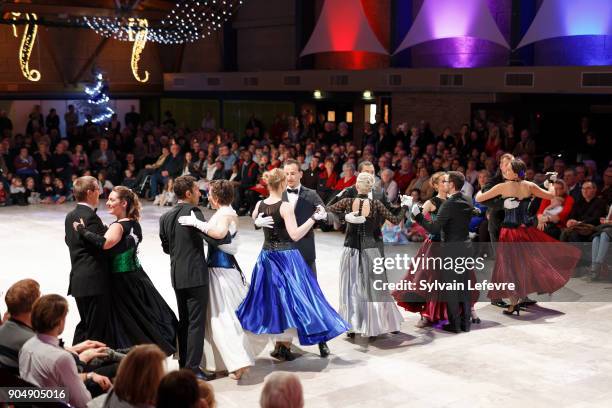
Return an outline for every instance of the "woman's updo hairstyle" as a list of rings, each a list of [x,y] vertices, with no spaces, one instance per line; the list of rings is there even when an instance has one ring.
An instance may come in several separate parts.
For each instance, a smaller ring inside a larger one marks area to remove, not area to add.
[[[520,159],[519,159],[514,158],[511,163],[510,166],[513,172],[517,175],[520,180],[524,180],[526,172],[527,168],[526,164]]]
[[[433,174],[430,179],[430,184],[436,192],[437,190],[438,192],[438,184],[441,178],[446,175],[446,172],[441,171]]]
[[[369,173],[362,172],[357,176],[356,185],[357,189],[361,191],[365,191],[370,192],[375,182],[374,176]]]
[[[273,169],[268,171],[264,173],[263,178],[268,186],[273,190],[279,190],[282,184],[286,179],[285,173],[282,169],[278,168]]]
[[[234,187],[231,181],[225,180],[215,180],[210,183],[210,194],[212,195],[219,205],[223,205],[225,206],[229,205],[233,202],[234,198]]]
[[[115,186],[112,191],[117,193],[119,199],[127,202],[126,211],[126,217],[130,219],[136,220],[140,220],[140,215],[141,205],[138,196],[130,189],[124,186]]]

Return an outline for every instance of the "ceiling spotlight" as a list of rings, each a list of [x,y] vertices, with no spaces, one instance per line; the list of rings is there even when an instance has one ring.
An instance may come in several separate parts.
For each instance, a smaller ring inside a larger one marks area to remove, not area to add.
[[[321,99],[323,98],[323,94],[321,90],[315,90],[313,93],[314,100],[315,99]]]
[[[373,98],[373,92],[369,90],[365,90],[362,95],[364,100],[372,100]]]

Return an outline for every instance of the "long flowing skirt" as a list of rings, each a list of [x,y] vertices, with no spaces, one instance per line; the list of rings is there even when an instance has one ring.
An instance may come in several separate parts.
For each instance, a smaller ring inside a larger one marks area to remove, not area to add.
[[[295,328],[301,345],[312,345],[327,341],[348,330],[348,325],[328,303],[311,271],[298,250],[292,249],[280,251],[262,250],[258,258],[251,277],[251,283],[247,296],[237,310],[237,314],[243,328],[256,334],[278,335]]]
[[[354,248],[345,247],[342,254],[340,265],[340,316],[351,324],[351,331],[366,336],[375,336],[400,330],[403,319],[396,305],[391,296],[385,293],[374,293],[370,292],[373,282],[368,277],[375,258],[382,258],[379,248],[370,248],[362,250]]]
[[[563,287],[569,280],[577,263],[581,256],[581,251],[572,245],[558,241],[536,228],[522,226],[517,228],[502,228],[496,251],[496,260],[492,277],[492,283],[514,283],[516,289],[490,290],[487,296],[492,299],[509,298],[521,298],[533,293],[552,293]]]
[[[254,365],[254,357],[262,351],[266,343],[244,331],[236,314],[236,310],[248,293],[248,285],[243,280],[239,271],[232,268],[209,268],[209,301],[207,311],[207,317],[205,333],[204,354],[202,366],[209,372],[227,371],[232,372],[241,368]]]
[[[112,323],[115,332],[117,348],[126,348],[141,344],[157,344],[168,356],[176,352],[176,338],[178,322],[176,317],[171,309],[156,289],[147,274],[140,268],[132,272],[118,273],[112,273]]]

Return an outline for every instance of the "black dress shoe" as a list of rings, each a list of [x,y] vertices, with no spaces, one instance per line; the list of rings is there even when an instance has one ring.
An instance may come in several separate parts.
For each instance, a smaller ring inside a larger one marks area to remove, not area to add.
[[[325,358],[328,357],[330,353],[330,349],[329,348],[325,342],[323,342],[318,344],[319,349],[321,358]]]
[[[491,300],[491,304],[498,307],[503,308],[505,308],[509,306],[506,302],[500,299],[498,300]]]
[[[283,345],[278,345],[273,352],[270,353],[271,356],[280,360],[288,361],[292,361],[296,358],[295,357],[291,352],[289,348],[288,348]]]
[[[537,303],[537,301],[527,297],[520,303],[522,303],[527,306],[533,305]]]
[[[353,332],[347,332],[346,334],[348,338],[354,339],[356,334]]]
[[[201,370],[198,370],[194,372],[196,378],[207,382],[216,379],[216,375],[213,373],[207,373]]]
[[[461,331],[455,326],[450,324],[446,324],[442,326],[442,330],[453,333],[458,333]]]
[[[471,328],[471,324],[468,322],[466,323],[462,323],[460,327],[461,327],[461,331],[466,332],[470,332]]]
[[[393,331],[390,333],[395,335],[400,333],[400,331]]]

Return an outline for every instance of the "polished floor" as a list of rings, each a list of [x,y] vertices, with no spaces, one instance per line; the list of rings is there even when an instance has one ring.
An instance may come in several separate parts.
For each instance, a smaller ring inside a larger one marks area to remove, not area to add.
[[[381,337],[371,343],[362,338],[352,341],[342,336],[329,342],[333,355],[326,359],[319,358],[317,347],[296,347],[300,357],[292,362],[279,362],[269,357],[268,350],[260,356],[248,376],[237,383],[227,377],[212,381],[220,408],[258,406],[259,395],[266,376],[273,371],[295,372],[302,381],[307,407],[582,407],[612,407],[612,302],[548,302],[545,295],[536,307],[518,317],[503,316],[500,309],[485,302],[476,305],[482,324],[473,326],[472,332],[452,335],[433,328],[416,329],[417,316],[406,312],[401,334]],[[16,280],[27,277],[38,279],[44,293],[66,293],[70,266],[67,248],[64,243],[64,215],[74,204],[60,206],[0,207],[0,291],[4,291]],[[176,304],[170,283],[169,258],[162,252],[158,235],[158,218],[167,209],[145,206],[142,224],[145,238],[140,248],[140,261],[158,289],[176,311]],[[317,266],[320,285],[333,306],[338,306],[338,267],[343,238],[342,234],[317,232]],[[237,259],[248,277],[261,246],[263,235],[252,227],[250,219],[241,220],[242,243]],[[578,294],[596,294],[593,299],[611,299],[612,284],[601,283],[585,285],[580,279],[573,279],[565,290]],[[71,298],[72,311],[68,319],[64,339],[69,342],[78,319],[75,304]],[[112,219],[101,210],[102,219],[108,223]],[[176,366],[176,361],[168,361],[170,369]],[[2,301],[0,309],[6,310]]]

